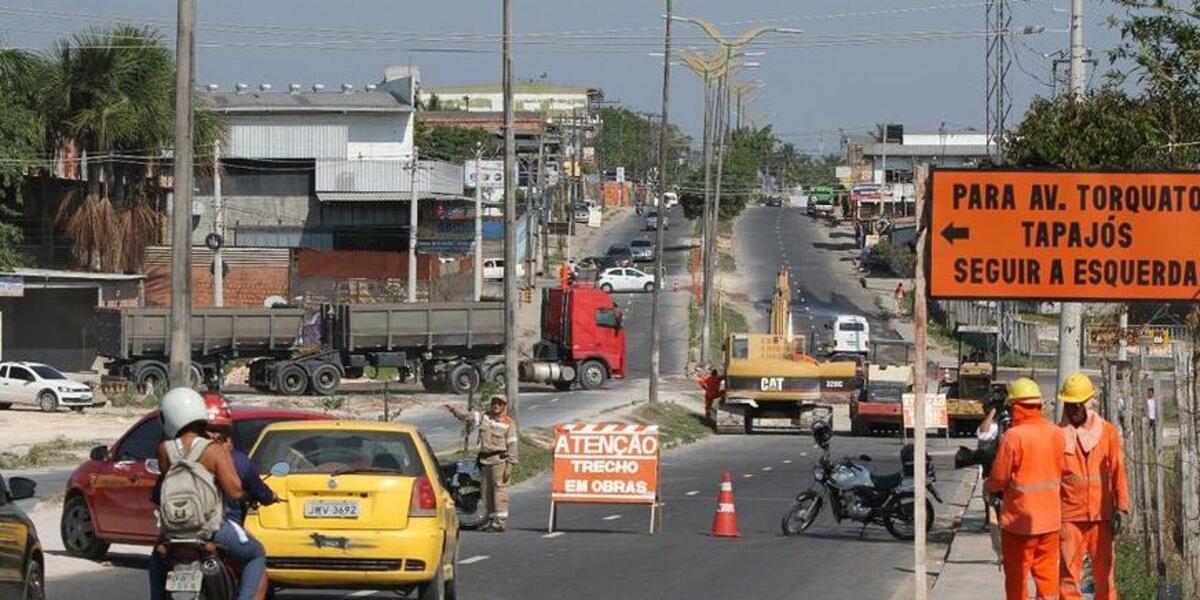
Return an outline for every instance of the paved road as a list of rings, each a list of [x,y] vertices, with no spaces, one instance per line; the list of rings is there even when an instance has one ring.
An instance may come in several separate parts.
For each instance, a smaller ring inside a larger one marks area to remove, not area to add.
[[[803,209],[788,207],[748,207],[736,225],[735,231],[738,271],[746,285],[744,291],[757,310],[764,315],[768,313],[774,292],[776,274],[781,265],[787,266],[793,289],[793,320],[795,331],[822,341],[830,340],[829,331],[825,329],[838,315],[855,314],[867,317],[872,327],[872,337],[879,339],[896,339],[900,338],[883,319],[870,293],[857,288],[856,278],[852,273],[854,241],[852,234],[834,229],[806,215]]]
[[[665,455],[662,464],[663,532],[647,536],[648,512],[644,507],[567,506],[560,511],[560,535],[546,536],[549,482],[542,477],[520,488],[513,496],[513,516],[507,535],[465,532],[461,554],[461,597],[497,600],[562,598],[685,599],[706,598],[893,598],[907,588],[911,571],[911,545],[891,539],[881,527],[869,527],[861,540],[858,525],[836,523],[827,511],[804,537],[786,538],[779,533],[779,521],[795,494],[811,485],[810,465],[816,455],[807,438],[773,435],[715,438]],[[53,578],[49,597],[69,599],[87,598],[102,588],[108,597],[145,598],[144,560],[140,549],[117,547],[103,570]],[[722,470],[733,472],[740,539],[715,539],[708,536],[715,506],[714,497]],[[838,438],[833,449],[836,456],[873,454],[873,468],[885,473],[898,470],[898,440]],[[939,468],[938,487],[944,497],[953,497],[960,486],[959,473],[948,471],[949,451],[935,446],[935,463]],[[348,598],[350,593],[284,592],[282,598]],[[948,504],[934,507],[943,518],[950,518]],[[935,526],[934,544],[942,543],[944,536]],[[358,593],[354,597],[386,595]],[[944,554],[935,547],[930,556]]]
[[[690,279],[687,261],[690,249],[692,223],[684,218],[682,209],[676,208],[668,213],[669,229],[664,232],[664,266],[665,278],[662,296],[661,353],[660,372],[665,376],[683,374],[686,368],[688,336],[688,298]],[[632,379],[648,379],[650,368],[652,294],[643,293],[618,293],[613,296],[621,307],[625,318],[629,372],[628,377]],[[643,231],[643,219],[632,212],[625,211],[618,214],[612,223],[605,228],[604,235],[594,239],[591,247],[582,249],[586,253],[578,256],[602,255],[610,245],[627,245],[635,239],[654,239],[654,231]],[[653,275],[653,262],[635,264],[638,268]]]

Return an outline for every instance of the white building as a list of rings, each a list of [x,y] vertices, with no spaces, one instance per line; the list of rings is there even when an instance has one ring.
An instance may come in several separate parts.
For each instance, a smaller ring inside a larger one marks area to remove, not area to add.
[[[990,156],[992,148],[986,133],[969,129],[955,131],[944,129],[906,129],[902,127],[891,126],[888,136],[899,133],[898,137],[890,137],[887,142],[881,142],[874,136],[853,136],[846,139],[846,164],[851,170],[852,184],[911,183],[916,164],[925,163],[938,167],[978,167]]]
[[[229,245],[238,246],[332,249],[402,249],[407,241],[408,205],[413,195],[414,93],[419,86],[419,70],[407,67],[393,67],[381,84],[358,87],[343,84],[330,90],[318,85],[306,88],[293,84],[284,89],[240,85],[233,91],[211,90],[203,95],[209,109],[227,119],[229,132],[226,143],[220,147],[225,228],[221,232]],[[463,190],[462,167],[443,162],[419,160],[415,185],[419,199],[461,197]],[[202,216],[192,239],[199,241],[214,230],[213,180],[207,175],[200,177],[197,202]]]
[[[585,87],[530,83],[519,83],[514,86],[514,102],[516,111],[555,114],[569,113],[573,110],[587,111],[590,99],[602,97],[603,93],[599,90]],[[465,110],[472,112],[495,112],[503,109],[503,91],[501,85],[486,84],[478,85],[449,86],[422,88],[419,93],[422,104],[430,110]]]

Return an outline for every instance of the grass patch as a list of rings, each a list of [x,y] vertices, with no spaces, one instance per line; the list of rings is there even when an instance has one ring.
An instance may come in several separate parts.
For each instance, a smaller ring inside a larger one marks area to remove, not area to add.
[[[153,393],[147,394],[138,393],[137,386],[131,383],[127,383],[123,389],[111,395],[106,395],[110,406],[118,408],[124,408],[128,407],[135,408],[153,409],[158,407],[163,394],[163,390],[155,390]]]
[[[553,431],[546,429],[537,429],[524,432],[519,443],[519,462],[513,467],[512,479],[514,484],[523,482],[551,469],[553,461]]]
[[[1157,596],[1158,578],[1155,572],[1149,568],[1145,559],[1145,554],[1148,550],[1141,547],[1134,539],[1124,538],[1118,541],[1116,549],[1115,579],[1119,597],[1128,600],[1152,600]]]
[[[643,424],[657,424],[659,428],[659,438],[661,449],[667,449],[696,442],[711,434],[712,430],[701,416],[675,404],[661,403],[647,404],[636,409],[630,420]]]
[[[722,305],[716,317],[710,320],[709,341],[709,350],[708,355],[713,363],[720,362],[722,356],[724,337],[732,333],[743,333],[749,331],[749,325],[745,316],[739,311],[727,305]],[[693,302],[689,307],[689,359],[696,359],[695,350],[701,346],[702,308],[699,303]]]
[[[729,273],[735,272],[737,269],[737,264],[733,255],[729,253],[719,252],[718,255],[718,262],[717,267],[719,271]]]
[[[368,379],[379,381],[394,381],[398,379],[399,373],[397,367],[380,367],[368,366],[364,368],[364,377]]]
[[[7,452],[0,452],[0,469],[36,468],[51,465],[67,464],[77,462],[96,444],[90,441],[70,440],[60,435],[53,440],[32,445],[22,454]]]

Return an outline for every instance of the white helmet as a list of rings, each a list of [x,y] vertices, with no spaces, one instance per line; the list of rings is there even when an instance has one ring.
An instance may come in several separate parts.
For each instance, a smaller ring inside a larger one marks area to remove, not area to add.
[[[188,425],[197,421],[207,421],[208,416],[204,399],[200,394],[191,388],[183,387],[177,387],[170,390],[163,396],[160,406],[160,411],[164,432],[167,438],[175,438],[179,431]]]

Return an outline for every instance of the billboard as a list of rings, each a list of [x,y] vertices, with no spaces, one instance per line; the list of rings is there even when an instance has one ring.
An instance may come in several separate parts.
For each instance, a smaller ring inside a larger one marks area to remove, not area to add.
[[[1145,173],[934,170],[931,176],[929,248],[930,297],[937,298],[1020,299],[1100,301],[1195,301],[1200,295],[1200,246],[1186,237],[1200,230],[1200,173]]]

